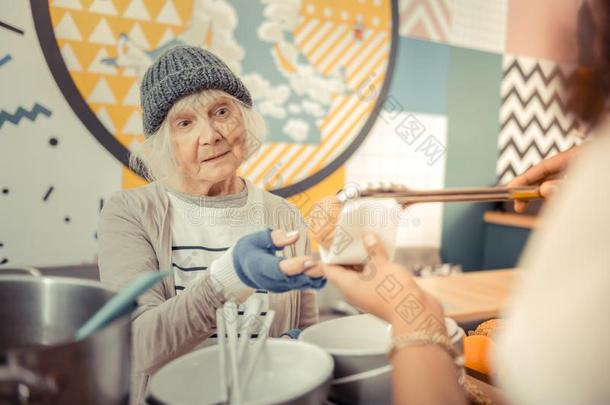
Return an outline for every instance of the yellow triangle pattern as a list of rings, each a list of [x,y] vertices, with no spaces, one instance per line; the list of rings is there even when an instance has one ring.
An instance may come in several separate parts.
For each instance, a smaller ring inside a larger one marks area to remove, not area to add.
[[[150,19],[145,21],[140,18],[128,18],[123,15],[134,0],[104,0],[112,3],[117,12],[116,16],[97,13],[88,10],[94,0],[81,0],[82,10],[75,10],[49,5],[52,25],[55,29],[66,14],[73,19],[82,39],[78,41],[57,39],[59,48],[68,43],[73,50],[83,71],[69,71],[76,86],[93,111],[97,113],[104,107],[109,117],[115,130],[113,134],[121,144],[127,147],[135,140],[142,140],[143,136],[136,136],[122,132],[125,125],[131,115],[139,110],[139,106],[125,105],[122,102],[129,91],[139,78],[135,76],[126,75],[123,68],[107,69],[101,69],[102,73],[93,72],[89,70],[100,51],[104,50],[110,59],[118,56],[117,45],[106,45],[88,42],[88,38],[100,23],[106,23],[113,35],[103,42],[118,43],[120,34],[130,32],[136,23],[139,24],[150,46],[155,50],[168,29],[176,35],[180,34],[190,22],[190,16],[192,12],[192,0],[171,0],[181,19],[185,23],[183,27],[156,22],[157,17],[168,0],[138,0],[145,8]],[[90,95],[101,80],[105,80],[114,96],[115,103],[109,104],[94,103],[89,101]],[[139,184],[144,181],[137,176],[124,174],[124,181],[130,184]]]
[[[102,20],[108,25],[114,38],[104,42],[118,42],[121,33],[129,33],[137,22],[152,49],[156,48],[166,32],[173,32],[175,36],[181,34],[191,22],[193,0],[104,0],[112,3],[117,12],[116,16],[90,12],[89,8],[94,0],[81,0],[82,10],[65,9],[58,6],[49,6],[52,24],[55,29],[64,16],[69,14],[76,28],[69,24],[68,30],[78,29],[78,35],[68,35],[67,38],[82,38],[82,40],[58,40],[59,47],[69,43],[84,71],[70,72],[77,87],[86,101],[100,81],[104,79],[114,97],[105,98],[117,100],[113,104],[89,103],[92,110],[97,113],[101,110],[112,123],[115,139],[128,148],[136,138],[142,140],[141,136],[123,133],[126,123],[135,111],[139,110],[138,106],[123,104],[123,100],[138,78],[130,75],[122,68],[111,70],[97,69],[95,73],[88,70],[100,52],[105,51],[109,58],[115,58],[118,54],[116,46],[88,42],[88,38]],[[332,2],[325,0],[302,0],[301,23],[297,30],[313,20],[320,24],[331,23],[332,29],[322,38],[305,35],[299,46],[313,65],[320,67],[325,60],[327,69],[339,62],[327,51],[333,43],[348,38],[356,56],[342,62],[346,67],[350,85],[357,89],[363,77],[370,77],[371,73],[379,70],[378,81],[382,79],[385,71],[382,67],[387,56],[375,54],[380,61],[379,65],[371,65],[364,50],[370,48],[370,52],[389,47],[389,35],[382,36],[380,44],[372,41],[380,34],[389,33],[390,18],[388,0],[336,0]],[[157,17],[168,1],[172,1],[183,27],[157,22]],[[338,143],[324,156],[318,156],[321,148],[317,148],[308,158],[322,164],[340,150],[347,139],[347,130]],[[142,184],[143,180],[125,168],[123,175],[124,187],[131,187]],[[341,100],[342,105],[334,106],[334,114],[341,117],[350,115],[346,104]],[[125,11],[138,9],[148,17],[144,21],[141,16],[125,17]],[[368,36],[362,37],[362,31],[368,32]],[[355,64],[358,54],[362,56]],[[307,51],[303,49],[308,42]],[[330,136],[323,140],[330,141]]]

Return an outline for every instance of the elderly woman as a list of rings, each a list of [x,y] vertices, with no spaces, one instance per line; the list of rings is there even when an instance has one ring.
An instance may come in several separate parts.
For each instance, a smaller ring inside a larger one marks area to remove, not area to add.
[[[132,156],[132,163],[152,181],[149,185],[116,193],[103,208],[99,226],[99,265],[102,283],[117,291],[142,273],[169,270],[170,276],[141,297],[133,319],[133,356],[134,374],[131,403],[143,402],[149,375],[166,363],[200,345],[215,332],[215,310],[230,298],[242,299],[256,289],[280,293],[269,293],[269,307],[277,312],[269,335],[278,336],[287,331],[304,328],[318,321],[314,289],[324,284],[319,267],[308,256],[310,248],[303,219],[296,208],[283,199],[261,189],[236,174],[239,167],[259,143],[265,129],[264,121],[253,109],[250,94],[243,84],[219,58],[204,49],[193,47],[176,47],[162,55],[146,72],[141,88],[145,141],[142,148]]]

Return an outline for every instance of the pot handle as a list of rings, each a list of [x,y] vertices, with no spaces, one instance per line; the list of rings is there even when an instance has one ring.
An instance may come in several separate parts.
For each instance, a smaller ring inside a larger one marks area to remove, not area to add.
[[[346,384],[363,379],[377,377],[382,375],[391,373],[392,369],[393,369],[392,365],[386,365],[380,367],[362,372],[348,376],[342,377],[331,381],[331,385],[335,385]]]
[[[19,405],[25,405],[30,404],[30,397],[33,390],[40,391],[44,399],[42,403],[52,403],[58,392],[57,386],[55,382],[52,378],[40,375],[35,372],[20,365],[14,353],[9,353],[6,355],[7,365],[0,365],[0,382],[16,382],[17,388],[14,399],[17,399]]]
[[[33,277],[40,277],[42,276],[41,272],[37,268],[30,266],[21,266],[17,267],[0,267],[0,272],[3,271],[21,271],[26,273]]]

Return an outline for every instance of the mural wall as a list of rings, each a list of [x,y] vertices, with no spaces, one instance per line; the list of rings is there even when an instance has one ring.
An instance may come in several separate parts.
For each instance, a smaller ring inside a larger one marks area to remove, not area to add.
[[[105,200],[117,189],[139,186],[145,182],[124,166],[129,153],[143,141],[138,82],[149,64],[164,50],[179,44],[200,45],[218,54],[243,78],[270,130],[259,152],[241,167],[241,174],[261,186],[292,199],[305,213],[317,198],[342,188],[344,184],[383,180],[401,182],[415,188],[483,185],[506,181],[531,164],[576,142],[574,121],[565,113],[562,86],[575,61],[565,39],[573,29],[578,1],[472,0],[281,0],[34,0],[0,5],[0,157],[3,169],[0,176],[0,264],[64,265],[95,261],[97,215]],[[447,207],[435,205],[415,206],[405,213],[399,236],[399,245],[445,247],[454,243],[457,218],[464,218],[469,206]],[[448,255],[447,260],[466,262],[477,254],[477,224],[473,224],[471,241],[458,247],[465,257]]]

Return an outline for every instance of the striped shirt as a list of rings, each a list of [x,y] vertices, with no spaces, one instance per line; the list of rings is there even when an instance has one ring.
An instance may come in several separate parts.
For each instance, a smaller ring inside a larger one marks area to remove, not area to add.
[[[240,220],[234,220],[235,216],[241,218],[248,201],[248,190],[246,186],[242,191],[236,194],[210,197],[206,196],[193,196],[173,190],[167,190],[170,203],[170,215],[172,234],[172,270],[174,274],[176,293],[180,294],[190,283],[208,269],[213,261],[218,259],[243,236],[263,228]]]
[[[178,192],[174,190],[169,190],[168,195],[170,202],[170,213],[172,233],[172,270],[174,274],[176,294],[181,294],[188,284],[208,270],[213,262],[225,254],[232,254],[227,252],[241,237],[264,228],[251,224],[243,219],[248,200],[248,190],[245,186],[243,191],[235,194],[211,197],[205,196],[194,196]],[[262,326],[262,320],[268,308],[268,299],[265,295],[266,304],[262,309],[258,324]],[[215,343],[217,335],[213,334],[202,346],[206,346]],[[240,324],[244,322],[243,313],[243,308],[239,308]],[[268,294],[263,290],[257,290],[258,294]]]

